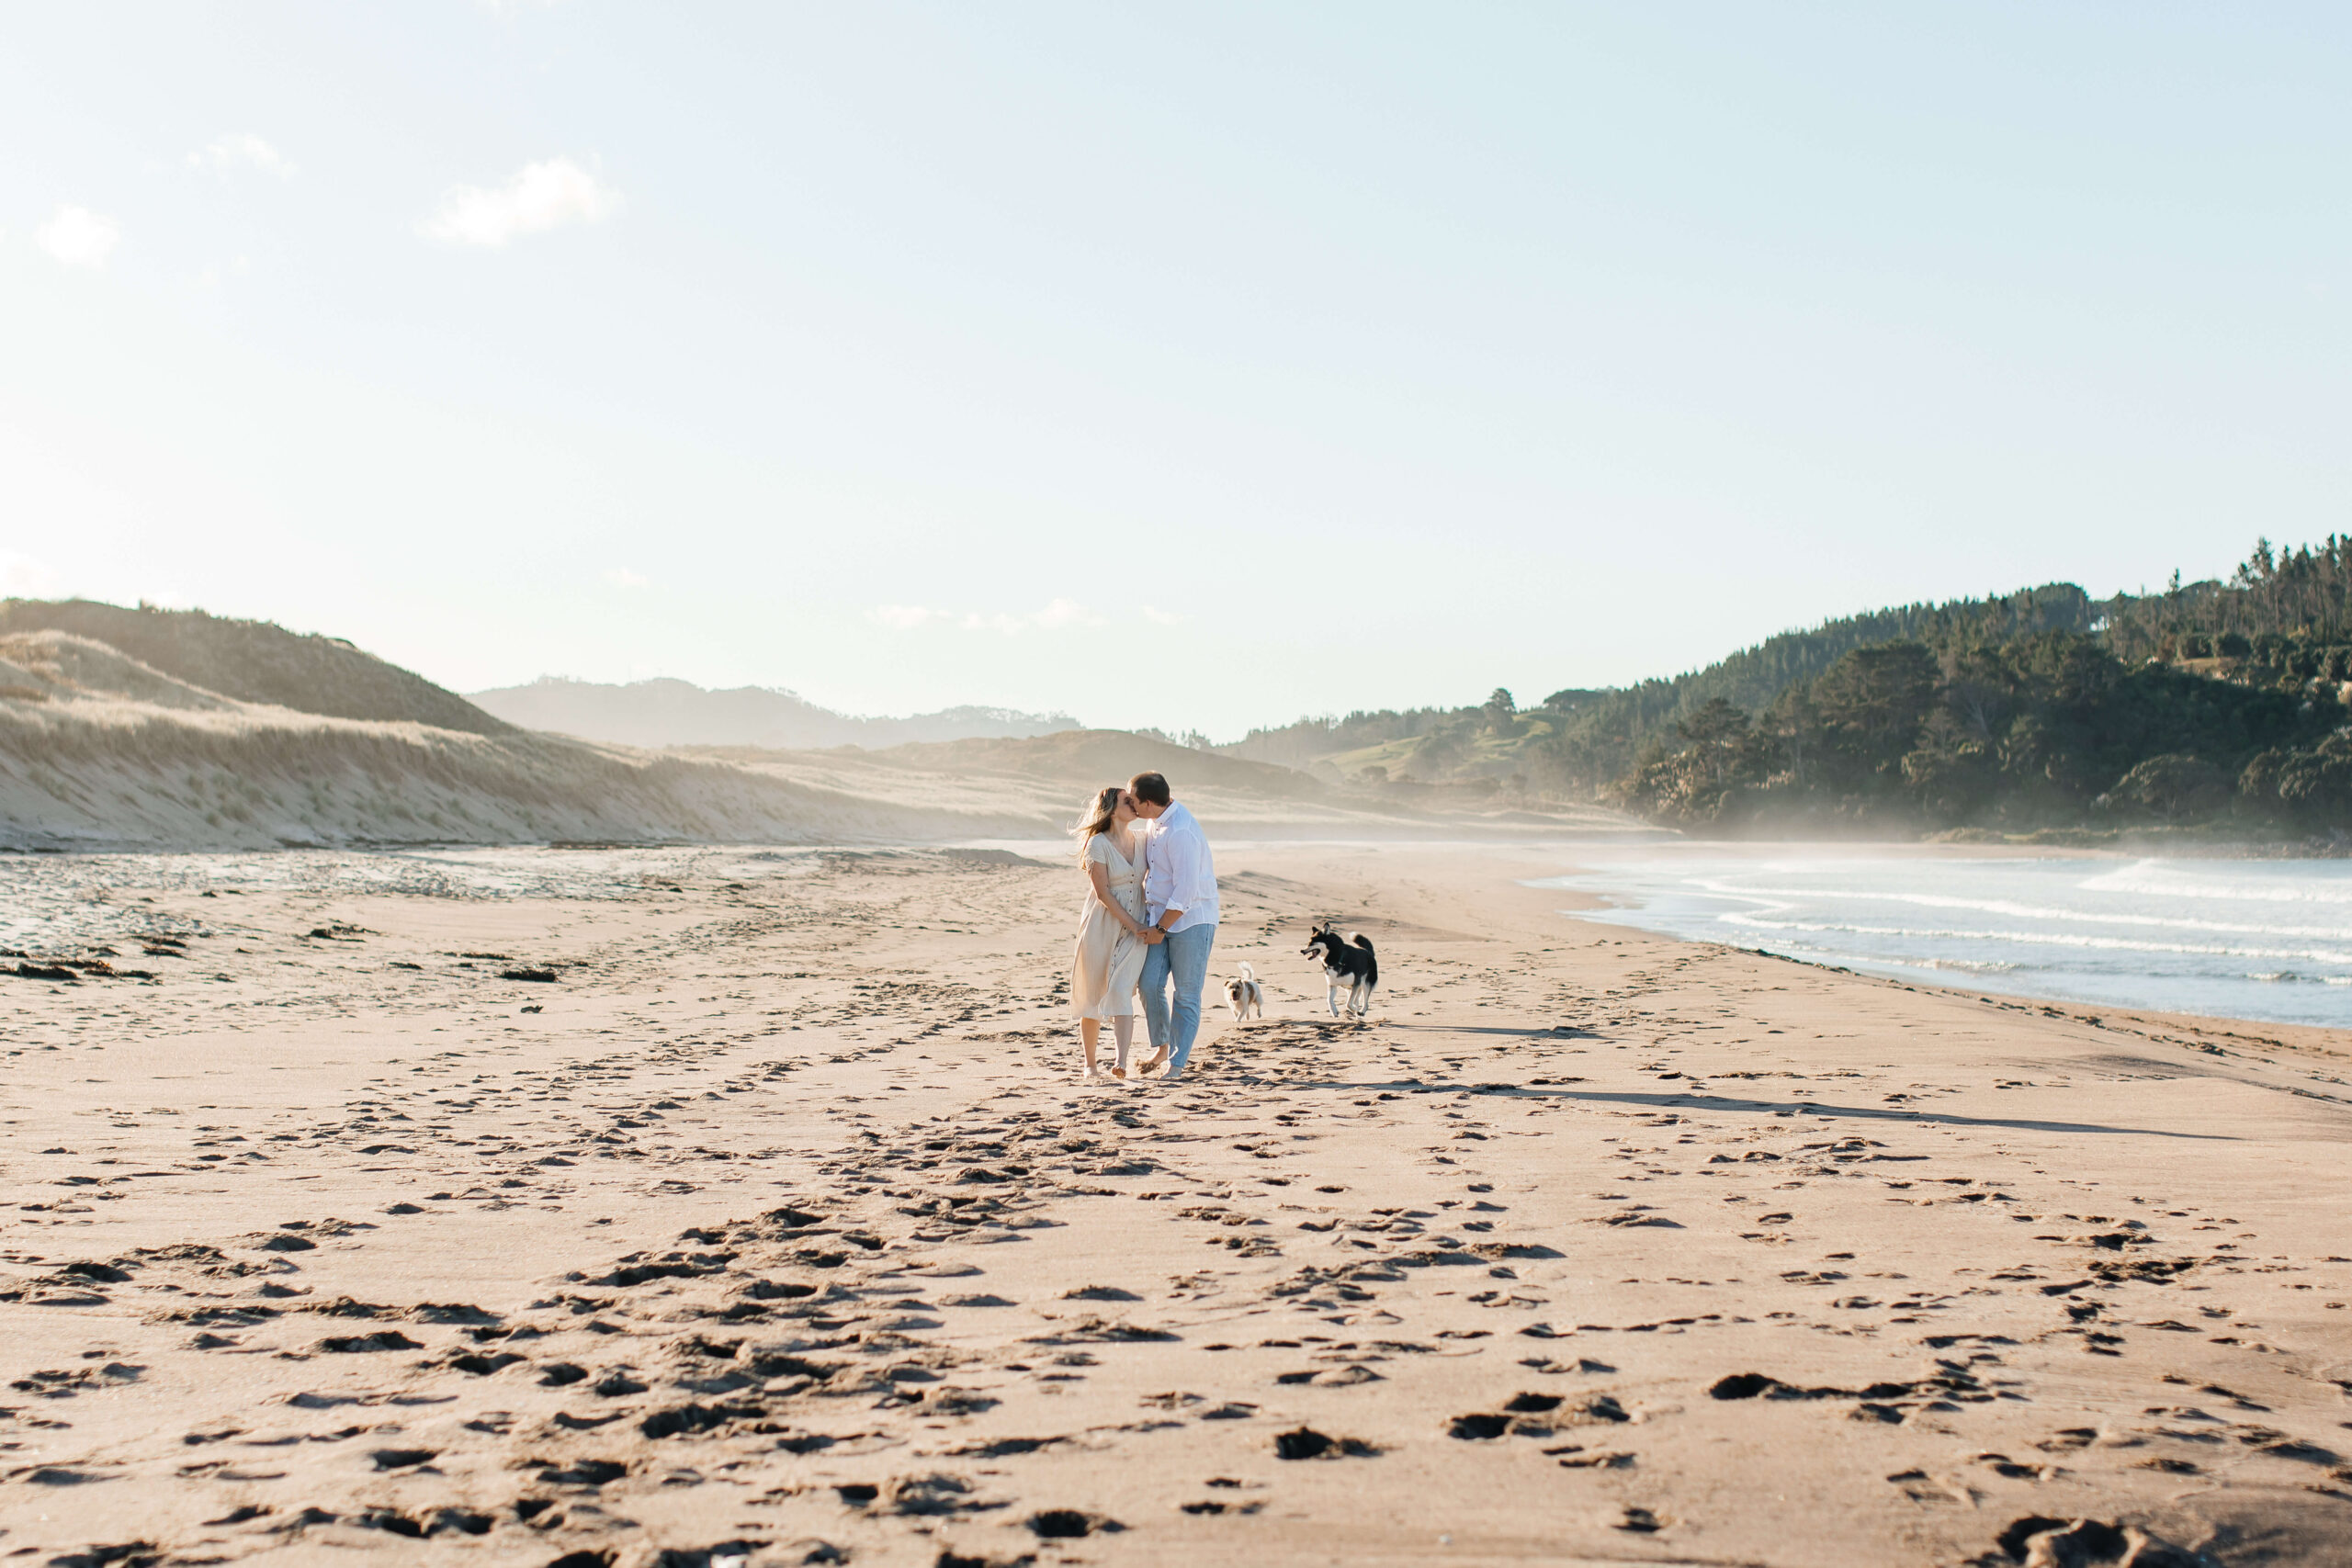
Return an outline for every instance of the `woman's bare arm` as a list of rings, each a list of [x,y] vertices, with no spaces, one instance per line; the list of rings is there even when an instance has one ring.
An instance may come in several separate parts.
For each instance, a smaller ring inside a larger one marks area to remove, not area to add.
[[[1107,880],[1107,869],[1102,862],[1090,860],[1087,866],[1088,876],[1095,897],[1121,926],[1131,934],[1139,934],[1142,929],[1119,905],[1109,890]]]

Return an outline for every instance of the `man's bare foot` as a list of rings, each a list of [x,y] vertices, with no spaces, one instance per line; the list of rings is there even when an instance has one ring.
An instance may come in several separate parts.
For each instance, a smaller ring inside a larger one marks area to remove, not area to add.
[[[1169,1059],[1169,1053],[1164,1049],[1156,1053],[1137,1068],[1137,1076],[1148,1076],[1163,1066]]]

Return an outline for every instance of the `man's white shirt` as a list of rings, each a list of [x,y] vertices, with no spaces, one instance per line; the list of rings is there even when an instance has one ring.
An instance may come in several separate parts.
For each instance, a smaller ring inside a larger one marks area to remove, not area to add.
[[[1213,858],[1198,821],[1181,802],[1170,806],[1154,823],[1146,845],[1145,898],[1148,920],[1156,924],[1170,908],[1183,911],[1170,929],[1171,933],[1218,921],[1218,895]]]

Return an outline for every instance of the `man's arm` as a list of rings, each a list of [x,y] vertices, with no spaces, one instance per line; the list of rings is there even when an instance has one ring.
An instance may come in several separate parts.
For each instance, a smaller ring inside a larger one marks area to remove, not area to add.
[[[1206,844],[1196,825],[1188,825],[1169,843],[1170,881],[1168,896],[1170,905],[1161,919],[1162,929],[1167,929],[1182,917],[1187,908],[1197,908],[1213,897],[1214,891],[1205,875]]]
[[[1154,822],[1144,843],[1145,863],[1144,895],[1148,906],[1163,886],[1173,887],[1175,877],[1168,853],[1169,846]],[[1182,914],[1180,909],[1167,910],[1144,928],[1143,938],[1148,944],[1163,941],[1169,922]]]

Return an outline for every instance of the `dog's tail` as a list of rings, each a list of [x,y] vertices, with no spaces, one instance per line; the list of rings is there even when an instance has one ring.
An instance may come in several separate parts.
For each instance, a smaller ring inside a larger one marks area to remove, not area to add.
[[[1361,933],[1351,933],[1351,940],[1353,945],[1367,953],[1374,953],[1374,945]]]
[[[1246,961],[1238,964],[1241,979],[1254,982],[1255,978],[1254,968]]]

